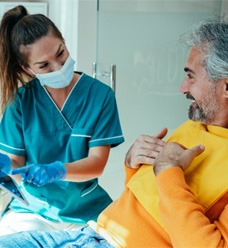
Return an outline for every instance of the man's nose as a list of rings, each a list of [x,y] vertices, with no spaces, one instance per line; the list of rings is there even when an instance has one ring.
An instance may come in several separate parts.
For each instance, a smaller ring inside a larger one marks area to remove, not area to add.
[[[189,91],[189,87],[188,82],[186,77],[181,84],[180,87],[180,92],[184,94],[188,92]]]

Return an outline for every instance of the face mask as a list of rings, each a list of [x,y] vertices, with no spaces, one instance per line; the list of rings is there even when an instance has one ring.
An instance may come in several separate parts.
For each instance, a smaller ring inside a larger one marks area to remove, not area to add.
[[[73,77],[74,73],[74,67],[75,61],[69,56],[60,70],[51,72],[50,73],[40,74],[36,74],[34,73],[39,80],[41,85],[43,86],[45,85],[52,88],[63,88],[67,87],[70,83]]]

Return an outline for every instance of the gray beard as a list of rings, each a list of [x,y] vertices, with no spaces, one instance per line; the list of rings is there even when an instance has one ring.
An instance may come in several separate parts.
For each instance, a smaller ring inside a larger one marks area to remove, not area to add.
[[[189,118],[190,119],[194,121],[198,121],[203,123],[207,123],[208,122],[208,118],[207,117],[204,113],[202,109],[197,106],[196,109],[192,109],[194,108],[191,106],[190,106],[188,114]]]

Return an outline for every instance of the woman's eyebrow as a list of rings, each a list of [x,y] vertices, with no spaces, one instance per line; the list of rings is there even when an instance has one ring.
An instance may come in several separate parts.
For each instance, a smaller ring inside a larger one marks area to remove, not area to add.
[[[60,44],[58,49],[56,53],[56,55],[58,55],[61,49],[63,44]]]
[[[58,55],[61,49],[63,44],[60,44],[57,51],[56,52],[56,57]],[[43,64],[47,62],[48,61],[37,61],[39,62],[35,62],[34,65],[39,64]]]

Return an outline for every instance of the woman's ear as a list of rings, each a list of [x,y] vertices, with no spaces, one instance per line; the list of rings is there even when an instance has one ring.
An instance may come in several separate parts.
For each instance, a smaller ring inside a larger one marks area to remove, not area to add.
[[[20,65],[23,70],[29,75],[32,77],[35,77],[36,76],[34,72],[29,68],[26,67],[22,65]]]

